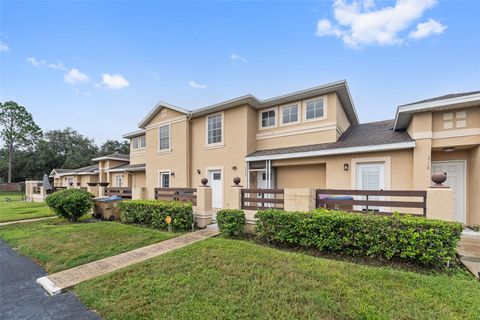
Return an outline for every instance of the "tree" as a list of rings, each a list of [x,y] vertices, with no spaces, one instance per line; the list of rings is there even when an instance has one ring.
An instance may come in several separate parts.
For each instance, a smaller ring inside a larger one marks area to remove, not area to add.
[[[117,152],[123,154],[127,154],[127,156],[130,152],[130,145],[128,141],[122,141],[122,142],[115,140],[108,140],[100,146],[99,155],[100,156],[102,156]]]
[[[39,126],[34,121],[31,114],[23,107],[12,101],[7,101],[4,104],[0,103],[0,112],[1,140],[5,143],[8,153],[8,183],[12,183],[12,167],[14,152],[17,150],[33,146],[36,141],[42,136],[42,132]]]
[[[67,128],[63,130],[52,130],[45,133],[45,138],[38,142],[36,152],[38,161],[39,161],[46,172],[55,168],[62,168],[75,169],[93,164],[92,159],[98,156],[98,147],[95,145],[93,140],[80,134],[71,128]]]

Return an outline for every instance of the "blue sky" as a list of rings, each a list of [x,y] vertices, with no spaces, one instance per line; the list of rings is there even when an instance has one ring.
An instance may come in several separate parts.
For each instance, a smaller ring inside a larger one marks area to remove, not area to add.
[[[14,100],[26,107],[43,129],[59,129],[69,126],[101,143],[109,138],[120,139],[122,134],[137,129],[138,122],[161,100],[190,110],[249,93],[264,99],[343,79],[348,81],[361,123],[393,118],[397,105],[439,95],[480,89],[480,19],[480,1],[441,1],[429,0],[367,1],[255,2],[56,2],[0,2],[0,101]]]

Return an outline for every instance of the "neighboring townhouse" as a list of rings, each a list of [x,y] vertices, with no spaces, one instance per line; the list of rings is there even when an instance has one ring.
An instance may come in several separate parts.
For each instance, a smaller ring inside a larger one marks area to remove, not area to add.
[[[480,111],[480,91],[440,97],[398,107],[395,119],[370,123],[360,124],[346,81],[340,81],[266,100],[259,100],[251,94],[192,111],[161,102],[138,124],[140,130],[122,136],[131,140],[130,166],[137,166],[138,171],[130,173],[131,181],[138,187],[146,187],[146,197],[153,199],[155,187],[198,187],[202,177],[207,177],[212,188],[214,209],[228,207],[236,199],[229,199],[227,190],[236,176],[240,177],[244,186],[255,188],[313,188],[346,189],[426,190],[431,184],[431,173],[437,171],[447,172],[447,183],[455,190],[455,220],[468,224],[480,224]]]
[[[134,174],[139,172],[139,170],[144,170],[141,166],[130,165],[129,155],[117,153],[113,153],[108,155],[92,159],[92,161],[97,162],[97,164],[77,169],[53,169],[50,175],[54,182],[54,187],[61,187],[78,186],[84,188],[88,187],[88,183],[108,182],[110,187],[130,187],[134,186]]]

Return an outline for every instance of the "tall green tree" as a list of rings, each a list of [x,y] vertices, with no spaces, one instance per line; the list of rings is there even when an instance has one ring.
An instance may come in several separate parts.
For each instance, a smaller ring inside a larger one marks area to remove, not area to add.
[[[100,146],[99,152],[99,156],[102,156],[117,152],[123,154],[127,154],[127,156],[130,152],[130,145],[128,141],[122,141],[122,142],[115,140],[108,140]]]
[[[20,150],[25,148],[32,147],[38,139],[42,137],[42,131],[38,125],[34,121],[31,114],[27,111],[25,107],[19,105],[15,102],[11,101],[4,102],[4,104],[0,103],[0,118],[1,134],[0,138],[4,142],[8,152],[8,182],[12,183],[12,166],[14,154],[16,150]]]

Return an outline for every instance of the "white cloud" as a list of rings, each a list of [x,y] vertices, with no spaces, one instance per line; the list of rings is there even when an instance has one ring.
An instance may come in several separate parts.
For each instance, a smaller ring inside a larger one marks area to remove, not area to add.
[[[64,63],[60,62],[56,64],[55,63],[51,63],[47,66],[50,68],[56,70],[62,70],[64,71],[68,69],[62,64]]]
[[[36,58],[32,57],[28,57],[25,61],[35,67],[40,67],[42,65],[46,64],[46,61],[44,60],[37,60]]]
[[[0,52],[8,51],[10,50],[9,46],[1,41],[0,42]]]
[[[323,19],[318,22],[315,35],[320,37],[329,36],[334,36],[340,38],[347,46],[354,47],[359,47],[369,45],[401,45],[404,41],[404,33],[411,26],[414,21],[422,17],[425,11],[437,4],[437,0],[397,0],[394,6],[390,6],[381,8],[377,8],[373,0],[355,1],[348,3],[344,0],[335,0],[333,6],[333,10],[335,21],[335,25],[329,19]]]
[[[207,85],[198,83],[198,82],[192,80],[190,81],[189,82],[189,86],[193,88],[200,89],[208,88],[207,87]]]
[[[102,74],[102,83],[106,88],[110,89],[119,90],[125,88],[129,86],[129,82],[120,74],[116,74],[112,75],[105,73],[106,74]]]
[[[77,69],[76,68],[72,68],[64,77],[65,82],[72,84],[74,84],[88,82],[89,78],[85,73],[83,73]]]
[[[230,60],[235,61],[240,61],[244,63],[248,62],[247,61],[245,58],[237,54],[233,53],[230,56]]]
[[[417,24],[416,29],[410,32],[409,37],[410,37],[414,39],[420,39],[433,35],[437,35],[443,33],[443,32],[447,27],[436,21],[432,19],[430,19],[426,22]]]

